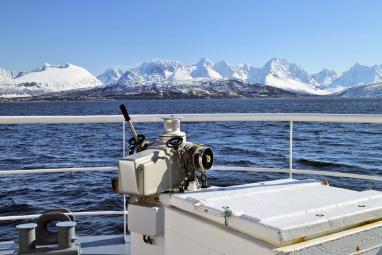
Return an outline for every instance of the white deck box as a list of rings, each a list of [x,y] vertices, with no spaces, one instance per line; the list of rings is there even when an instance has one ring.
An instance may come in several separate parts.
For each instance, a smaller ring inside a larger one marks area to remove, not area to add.
[[[165,248],[166,254],[175,254],[177,247],[194,245],[201,249],[202,254],[349,254],[353,253],[362,254],[377,254],[382,243],[382,192],[369,190],[360,192],[323,185],[319,181],[311,180],[302,180],[286,179],[281,180],[219,188],[213,187],[206,190],[172,195],[169,201],[170,206],[165,210]]]

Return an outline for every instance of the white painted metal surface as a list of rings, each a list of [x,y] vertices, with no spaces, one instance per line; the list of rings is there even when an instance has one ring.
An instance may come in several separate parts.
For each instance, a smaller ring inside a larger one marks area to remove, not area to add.
[[[211,170],[222,171],[240,171],[257,172],[262,173],[260,172],[275,173],[288,173],[292,172],[293,174],[306,175],[314,175],[323,176],[340,177],[347,178],[360,179],[378,181],[382,181],[382,176],[356,174],[341,172],[324,171],[296,169],[291,169],[293,170],[282,168],[269,168],[247,167],[224,166],[214,166]]]
[[[76,216],[76,217],[81,216],[91,216],[110,215],[122,215],[125,213],[122,211],[85,211],[81,212],[75,212],[67,213],[65,214]],[[0,221],[20,220],[37,219],[42,214],[30,214],[32,215],[28,215],[8,216],[0,216]]]
[[[166,152],[165,150],[155,149],[147,149],[139,153],[131,155],[119,161],[119,191],[122,193],[132,195],[140,195],[145,196],[158,194],[169,190],[174,186],[172,182],[176,183],[175,181],[180,179],[179,175],[179,171],[177,171],[176,164],[171,164],[172,160],[171,154]]]
[[[270,168],[248,167],[244,167],[226,166],[216,165],[211,168],[211,170],[220,171],[242,171],[253,172],[282,173],[293,173],[293,174],[326,176],[337,177],[360,179],[378,181],[382,181],[382,176],[365,175],[361,174],[355,174],[342,172],[320,171],[312,170],[294,169],[293,168],[291,172],[290,169],[278,168]],[[94,167],[72,168],[63,168],[41,169],[19,170],[1,170],[0,175],[6,175],[29,174],[39,174],[62,173],[91,172],[111,172],[118,171],[118,167]]]
[[[166,224],[165,235],[165,255],[177,255],[181,249],[183,255],[207,254],[242,255],[350,255],[360,254],[369,255],[377,255],[382,253],[382,221],[371,223],[345,230],[304,241],[302,238],[300,243],[279,247],[249,236],[220,224],[216,224],[207,219],[174,207],[167,207],[165,213],[165,220]]]
[[[153,236],[162,235],[164,232],[164,215],[163,208],[160,204],[146,203],[133,203],[129,205],[129,217],[135,220],[129,222],[129,231],[143,235]]]
[[[108,172],[117,171],[119,167],[81,167],[79,168],[49,168],[39,169],[21,170],[23,169],[17,170],[2,170],[0,171],[0,175],[30,174],[34,174],[55,173],[61,173],[68,172],[66,173],[85,172]]]
[[[369,190],[361,192],[331,187],[314,180],[300,180],[286,179],[273,181],[220,188],[211,188],[205,191],[172,195],[170,201],[171,205],[188,212],[256,238],[278,247],[306,240],[351,228],[357,225],[378,220],[382,217],[382,192]],[[233,214],[227,216],[226,210]]]
[[[281,121],[288,122],[292,121],[297,122],[315,122],[360,123],[382,123],[382,114],[326,114],[304,113],[226,113],[224,114],[167,114],[145,115],[131,115],[132,122],[163,122],[163,118],[168,116],[183,117],[181,122],[221,122],[244,121]],[[125,120],[122,115],[85,115],[81,116],[0,116],[0,124],[78,124],[101,123],[121,123]]]
[[[225,226],[217,224],[198,216],[173,207],[167,207],[165,210],[165,255],[194,255],[198,254],[221,255],[275,255],[272,251],[275,247],[269,244],[253,238]],[[132,255],[141,254],[145,253],[132,253]]]

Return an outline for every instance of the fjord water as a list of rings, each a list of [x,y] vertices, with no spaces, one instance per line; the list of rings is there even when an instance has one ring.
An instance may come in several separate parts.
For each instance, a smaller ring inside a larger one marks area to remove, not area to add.
[[[92,166],[115,166],[122,155],[122,124],[58,124],[42,125],[0,125],[0,170]],[[257,99],[235,100],[175,100],[129,101],[67,102],[32,102],[0,103],[0,116],[7,115],[82,115],[119,114],[119,104],[126,103],[131,114],[208,113],[270,113],[274,112],[295,113],[308,112],[312,113],[371,114],[382,114],[382,99],[358,99],[310,98],[308,99]],[[42,213],[44,209],[62,207],[77,211],[122,210],[122,196],[112,193],[110,179],[116,173],[88,173],[33,174],[27,175],[0,175],[0,216]],[[317,123],[298,123],[294,124],[294,139],[293,164],[295,169],[311,169],[377,175],[382,175],[382,125],[369,124]],[[212,147],[215,153],[215,165],[268,167],[288,167],[289,123],[265,122],[217,122],[215,123],[183,123],[181,129],[186,132],[190,141],[207,144]],[[78,224],[78,234],[118,234],[123,232],[123,223],[122,216],[77,217]],[[210,171],[209,176],[209,185],[232,185],[288,177],[284,174],[274,174],[235,172],[218,172]],[[331,185],[361,190],[370,188],[382,190],[382,185],[376,182],[355,180],[342,178],[327,178]],[[155,140],[163,130],[162,123],[136,124],[138,133],[143,134],[151,141]],[[23,221],[0,221],[0,240],[16,239],[16,231],[14,227]],[[306,178],[306,176],[296,176],[296,178]]]

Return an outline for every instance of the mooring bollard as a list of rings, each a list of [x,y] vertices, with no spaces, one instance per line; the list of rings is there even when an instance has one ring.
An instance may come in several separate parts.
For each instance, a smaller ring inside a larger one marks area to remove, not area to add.
[[[76,222],[72,221],[63,221],[65,222],[60,222],[56,224],[57,229],[58,233],[58,245],[59,249],[64,249],[71,248],[73,245],[73,241],[75,238],[75,230]]]
[[[25,224],[21,224],[16,226],[19,236],[19,252],[21,253],[25,253],[30,251],[36,247],[35,242],[36,237],[35,230],[36,226],[37,228],[37,224],[33,223],[29,223]]]

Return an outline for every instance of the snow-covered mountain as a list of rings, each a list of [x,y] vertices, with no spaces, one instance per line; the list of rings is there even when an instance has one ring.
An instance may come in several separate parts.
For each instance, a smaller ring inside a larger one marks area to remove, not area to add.
[[[206,58],[202,58],[196,65],[195,67],[196,67],[194,71],[190,75],[194,78],[202,78],[207,79],[218,80],[223,78],[221,74],[214,69],[214,64],[210,60]]]
[[[323,69],[323,70],[319,72],[312,75],[311,76],[311,82],[321,89],[328,89],[332,88],[335,89],[334,85],[333,87],[332,84],[332,83],[342,75],[341,72],[340,72],[333,70]]]
[[[253,84],[234,79],[220,80],[206,80],[201,79],[178,83],[174,86],[162,86],[163,84],[154,83],[150,85],[145,84],[142,86],[125,86],[118,84],[99,87],[83,90],[74,90],[47,94],[34,98],[38,100],[79,100],[118,99],[175,99],[188,98],[186,99],[197,98],[265,98],[269,97],[276,98],[291,98],[300,97],[300,94],[280,89],[275,87],[258,84]]]
[[[286,60],[278,58],[273,58],[266,63],[262,68],[252,68],[249,73],[248,79],[253,82],[263,84],[274,86],[282,89],[294,91],[302,93],[307,93],[319,95],[323,95],[328,94],[328,92],[319,88],[311,83],[311,76],[303,69],[295,64],[287,62]]]
[[[261,67],[253,67],[246,64],[242,65],[229,65],[225,60],[214,63],[210,60],[206,58],[201,58],[196,65],[188,64],[184,64],[178,61],[168,60],[167,61],[156,59],[144,62],[137,67],[130,69],[128,75],[119,81],[113,82],[126,86],[149,85],[155,83],[171,85],[190,83],[190,81],[200,82],[203,80],[219,80],[234,79],[248,82],[274,86],[283,89],[304,94],[323,95],[331,94],[352,86],[362,84],[368,84],[382,81],[382,65],[369,67],[357,64],[344,73],[333,70],[324,69],[317,73],[309,73],[301,67],[295,64],[280,58],[273,58],[266,63]]]
[[[122,85],[127,87],[128,86],[144,85],[145,81],[145,80],[143,77],[143,76],[136,72],[132,71],[128,70],[130,71],[127,71],[121,76],[117,82],[117,84]]]
[[[17,76],[16,78],[0,82],[0,95],[3,97],[15,97],[35,95],[39,95],[51,92],[63,91],[75,89],[80,89],[98,86],[102,85],[102,83],[85,69],[81,67],[70,64],[66,64],[61,66],[55,65],[45,64],[42,68]]]
[[[148,80],[154,81],[167,80],[171,77],[174,72],[179,69],[182,69],[186,66],[178,61],[172,60],[165,60],[153,59],[155,60],[147,61],[143,62],[136,70]]]
[[[11,71],[9,71],[1,67],[0,68],[0,82],[3,81],[13,79],[16,75],[16,73]]]
[[[361,97],[374,98],[378,97],[381,98],[382,96],[382,83],[376,83],[374,84],[364,85],[360,85],[349,88],[337,94],[337,96],[346,97],[357,97],[357,98]]]
[[[221,78],[228,79],[247,80],[248,76],[248,71],[249,73],[250,67],[247,65],[239,65],[235,66],[229,65],[225,60],[217,62],[214,65],[214,69],[223,77]]]
[[[233,79],[248,82],[269,85],[294,92],[303,94],[326,95],[337,92],[352,85],[363,84],[367,84],[380,81],[382,76],[381,66],[368,67],[356,65],[346,72],[342,73],[337,71],[325,69],[317,73],[311,74],[299,66],[280,58],[273,58],[266,63],[261,67],[253,67],[246,64],[242,65],[230,65],[224,60],[215,63],[206,58],[201,58],[195,65],[189,64],[184,64],[178,61],[170,60],[162,60],[156,59],[144,62],[139,66],[129,69],[127,74],[123,76],[120,70],[110,69],[98,77],[106,84],[117,84],[125,86],[129,86],[150,85],[154,83],[158,84],[174,85],[187,83],[190,84],[190,81],[199,82],[206,80],[220,80]]]
[[[163,88],[191,86],[194,90],[206,82],[213,81],[213,86],[228,80],[236,80],[248,84],[268,85],[302,95],[327,95],[335,93],[354,86],[357,91],[368,91],[364,93],[359,92],[360,95],[370,94],[376,86],[364,87],[357,85],[367,85],[382,82],[382,65],[367,66],[356,64],[347,71],[341,72],[325,69],[317,73],[309,73],[301,67],[280,58],[273,58],[260,67],[254,67],[246,64],[238,65],[230,65],[225,60],[214,62],[206,58],[202,58],[195,64],[185,64],[178,61],[154,59],[130,68],[110,68],[96,78],[83,68],[69,64],[61,66],[47,65],[33,71],[16,73],[7,71],[0,68],[0,97],[9,97],[33,95],[38,95],[46,93],[99,86],[103,84],[107,86],[116,86],[117,90],[122,91],[126,88],[131,89],[150,86]]]
[[[332,86],[335,86],[347,88],[357,85],[364,85],[376,83],[382,81],[382,65],[375,65],[370,67],[356,63],[355,65],[351,67],[348,71],[344,72],[339,78],[333,81]]]
[[[103,73],[97,76],[97,79],[101,81],[104,84],[115,84],[128,69],[126,68],[109,68]]]

